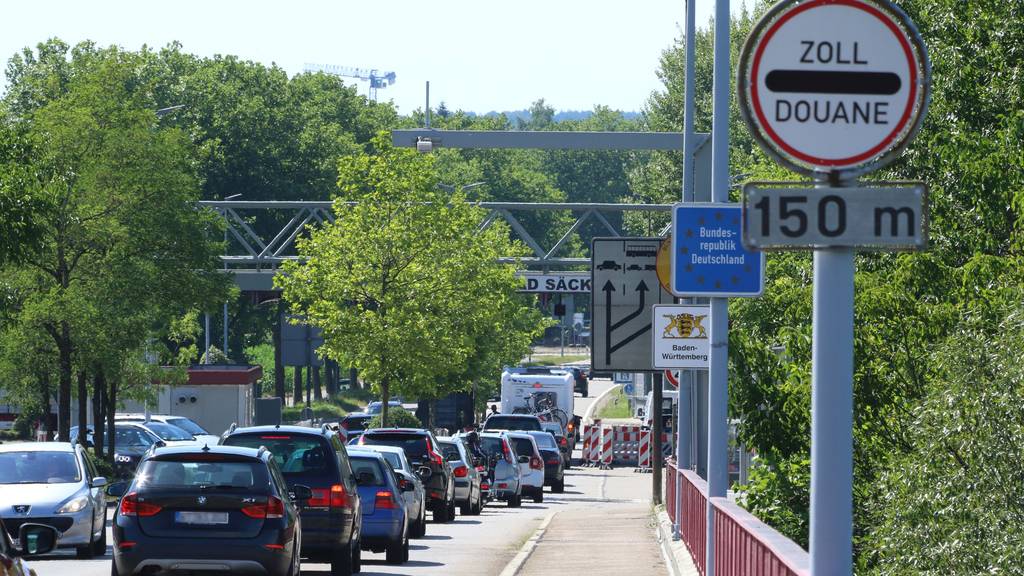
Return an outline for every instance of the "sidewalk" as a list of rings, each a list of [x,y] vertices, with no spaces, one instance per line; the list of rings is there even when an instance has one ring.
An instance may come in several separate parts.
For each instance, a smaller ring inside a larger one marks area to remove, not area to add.
[[[666,575],[670,573],[664,561],[655,532],[656,526],[649,503],[610,503],[596,505],[583,509],[563,509],[554,515],[529,557],[516,574],[526,576],[563,576],[567,574],[610,575],[632,574],[653,575]]]

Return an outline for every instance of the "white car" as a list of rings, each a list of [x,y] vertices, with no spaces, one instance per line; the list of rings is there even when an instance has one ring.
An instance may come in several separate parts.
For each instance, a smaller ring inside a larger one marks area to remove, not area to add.
[[[132,421],[145,424],[147,420],[149,421],[172,425],[185,431],[194,437],[196,443],[212,446],[219,443],[220,437],[209,432],[194,421],[184,416],[168,415],[149,415],[148,417],[144,414],[126,414],[120,413],[115,416],[115,421]]]
[[[522,495],[532,496],[535,503],[543,502],[544,470],[544,462],[541,457],[539,449],[535,440],[530,434],[521,432],[507,432],[513,445],[513,449],[516,453],[522,477]]]

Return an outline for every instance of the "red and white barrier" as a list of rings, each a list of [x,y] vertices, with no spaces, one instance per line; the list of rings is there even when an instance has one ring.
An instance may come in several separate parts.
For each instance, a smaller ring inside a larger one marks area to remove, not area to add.
[[[650,430],[645,430],[640,433],[640,440],[638,454],[638,471],[647,471],[651,469],[651,438],[652,434]]]
[[[610,469],[613,463],[614,427],[602,427],[601,442],[601,454],[600,467],[603,469]]]

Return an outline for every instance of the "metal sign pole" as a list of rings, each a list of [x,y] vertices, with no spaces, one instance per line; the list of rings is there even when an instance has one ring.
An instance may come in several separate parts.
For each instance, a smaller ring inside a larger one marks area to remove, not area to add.
[[[853,477],[853,400],[854,298],[855,254],[852,248],[817,249],[814,254],[813,294],[812,361],[810,531],[811,574],[815,576],[848,576],[852,575]]]
[[[684,153],[682,198],[684,202],[695,201],[695,181],[693,152],[695,145],[694,139],[695,81],[695,12],[696,0],[686,0],[685,29],[684,120]],[[677,452],[676,457],[677,470],[689,469],[690,465],[690,432],[695,415],[689,400],[690,388],[694,379],[695,371],[688,370],[680,373],[678,392]],[[682,500],[682,490],[681,473],[670,480],[675,482],[675,510],[681,510]],[[673,519],[673,540],[681,539],[681,527],[677,517]],[[693,299],[684,299],[685,302],[693,303]]]
[[[708,406],[708,470],[707,474],[709,503],[706,509],[706,576],[715,576],[715,544],[714,509],[709,498],[726,497],[728,476],[727,448],[728,420],[728,298],[714,297],[709,300],[711,313]],[[712,140],[712,203],[725,203],[729,202],[729,142],[728,133],[730,94],[730,0],[716,0],[714,31],[714,60]]]

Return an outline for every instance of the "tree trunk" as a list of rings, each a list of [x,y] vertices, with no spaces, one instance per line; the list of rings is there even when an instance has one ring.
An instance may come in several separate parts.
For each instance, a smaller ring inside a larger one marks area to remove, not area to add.
[[[97,457],[101,457],[104,451],[105,441],[105,405],[104,401],[106,394],[106,385],[102,367],[96,365],[93,386],[93,414],[94,436],[94,453]]]
[[[51,403],[50,374],[48,371],[40,372],[39,378],[40,386],[40,397],[42,414],[41,419],[40,426],[47,434],[47,439],[51,438],[50,434],[52,433],[51,424]]]
[[[308,369],[312,370],[312,380],[314,399],[318,401],[323,401],[323,394],[321,386],[321,368],[316,366],[312,366]]]
[[[338,394],[337,377],[337,364],[330,360],[326,360],[324,365],[325,371],[325,382],[327,393],[329,398],[333,398]]]
[[[109,393],[106,398],[107,422],[107,435],[109,439],[107,455],[107,461],[112,464],[114,463],[115,442],[115,422],[117,402],[117,395],[118,381],[113,378],[109,383]]]
[[[381,415],[381,427],[387,427],[389,411],[390,390],[389,389],[389,378],[385,377],[381,381],[382,404]]]
[[[274,350],[274,393],[276,397],[286,400],[286,380],[285,367],[282,361],[282,353],[281,322],[283,321],[284,307],[283,301],[279,299],[278,304],[276,317],[272,323],[272,335]]]
[[[83,446],[88,446],[88,402],[87,404],[88,397],[87,374],[84,370],[79,370],[77,377],[77,404],[78,432],[77,437],[71,441],[77,443]]]
[[[349,382],[350,380],[349,389],[352,390],[357,390],[362,389],[358,381],[358,370],[354,367],[349,367]]]
[[[294,369],[293,405],[300,405],[303,401],[303,393],[302,370],[302,366],[296,366]]]
[[[71,413],[72,362],[72,348],[69,323],[62,320],[60,328],[60,336],[56,342],[59,353],[59,378],[58,401],[58,437],[63,440],[69,438]]]

